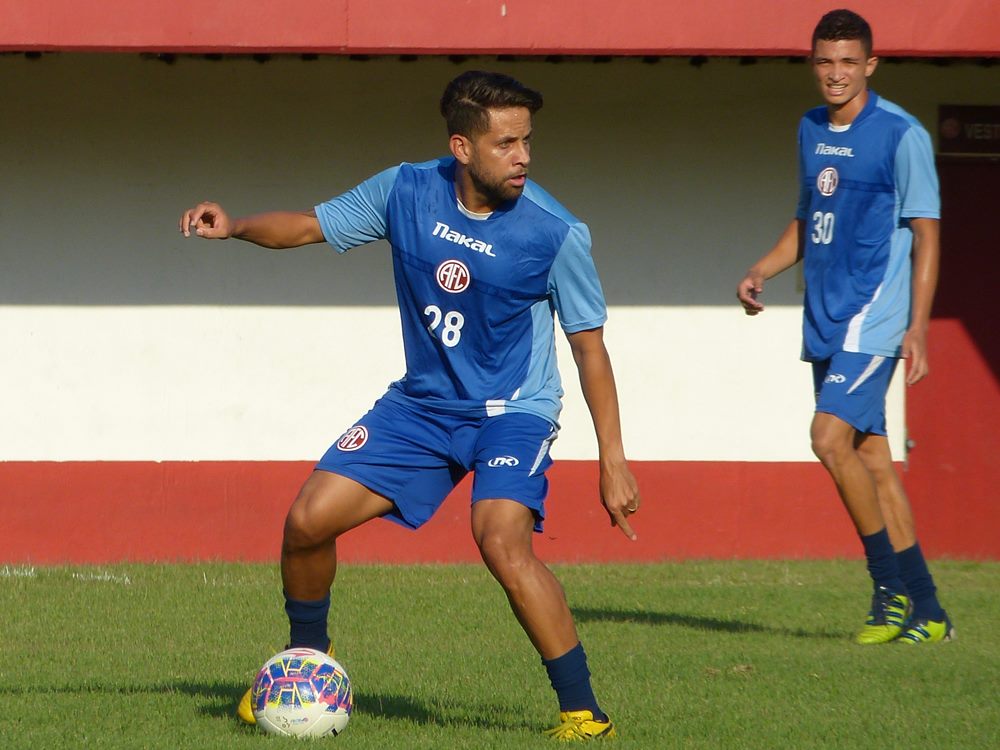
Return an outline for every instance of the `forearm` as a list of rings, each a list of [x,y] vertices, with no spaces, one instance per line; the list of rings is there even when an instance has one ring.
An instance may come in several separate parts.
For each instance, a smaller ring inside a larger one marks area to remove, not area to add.
[[[324,241],[319,223],[313,211],[306,212],[270,212],[235,219],[229,236],[272,249],[286,249]]]
[[[912,253],[912,274],[911,287],[912,291],[910,328],[925,332],[928,326],[939,274],[940,256],[939,222],[934,219],[912,219],[911,224],[914,234]]]
[[[765,280],[772,278],[796,264],[801,259],[803,252],[803,222],[795,218],[786,228],[772,249],[754,264],[747,275],[759,275]]]
[[[569,334],[569,341],[578,370],[583,393],[592,417],[599,449],[600,481],[601,500],[613,523],[632,541],[638,538],[628,522],[628,516],[637,511],[641,500],[637,483],[627,463],[623,445],[617,391],[609,356],[603,341],[603,328]]]
[[[620,418],[620,411],[615,380],[609,356],[603,344],[600,346],[574,347],[573,352],[578,369],[582,391],[592,419],[597,440],[600,460],[602,464],[623,462],[625,459]]]

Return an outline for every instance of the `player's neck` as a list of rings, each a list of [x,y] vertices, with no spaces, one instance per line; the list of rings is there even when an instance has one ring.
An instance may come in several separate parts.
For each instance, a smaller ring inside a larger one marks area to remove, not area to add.
[[[483,194],[476,186],[475,182],[462,165],[458,164],[455,171],[454,186],[457,201],[469,212],[475,214],[490,214],[500,205],[499,201],[493,200],[488,196]]]
[[[863,110],[868,101],[869,93],[867,88],[865,88],[849,101],[841,105],[827,105],[829,122],[835,126],[849,126]]]

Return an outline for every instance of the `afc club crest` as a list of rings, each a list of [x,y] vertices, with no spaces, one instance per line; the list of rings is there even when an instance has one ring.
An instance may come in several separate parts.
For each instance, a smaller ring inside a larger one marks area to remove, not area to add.
[[[836,168],[829,167],[822,170],[817,177],[817,188],[822,195],[828,197],[834,193],[838,184],[839,178]]]
[[[358,450],[366,444],[369,434],[366,428],[362,425],[357,425],[347,430],[337,443],[338,450],[349,452]]]
[[[447,260],[440,264],[436,270],[435,275],[437,282],[442,289],[450,293],[459,293],[465,291],[471,283],[471,277],[467,266],[459,260]]]

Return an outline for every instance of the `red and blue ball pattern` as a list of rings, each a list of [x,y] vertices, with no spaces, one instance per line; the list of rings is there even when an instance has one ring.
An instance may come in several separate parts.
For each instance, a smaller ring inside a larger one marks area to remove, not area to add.
[[[251,699],[255,715],[269,709],[272,714],[276,709],[294,721],[294,717],[302,711],[315,717],[315,712],[308,709],[321,703],[327,713],[345,713],[349,716],[353,708],[353,695],[350,680],[340,664],[323,652],[307,648],[293,648],[282,652],[271,659],[259,672],[252,688]]]

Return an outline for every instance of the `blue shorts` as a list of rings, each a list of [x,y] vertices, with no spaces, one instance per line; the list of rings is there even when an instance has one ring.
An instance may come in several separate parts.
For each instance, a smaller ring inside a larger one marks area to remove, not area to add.
[[[315,468],[348,477],[392,501],[395,506],[387,518],[415,530],[429,520],[458,482],[470,471],[474,472],[472,503],[485,499],[510,499],[525,505],[535,513],[535,531],[541,531],[548,485],[545,473],[552,464],[549,449],[557,434],[557,429],[545,419],[525,413],[513,413],[490,417],[472,418],[437,414],[383,397],[329,448]]]
[[[886,396],[898,359],[884,356],[850,352],[838,352],[830,359],[812,363],[817,412],[829,413],[843,420],[860,432],[886,436],[885,406]]]

